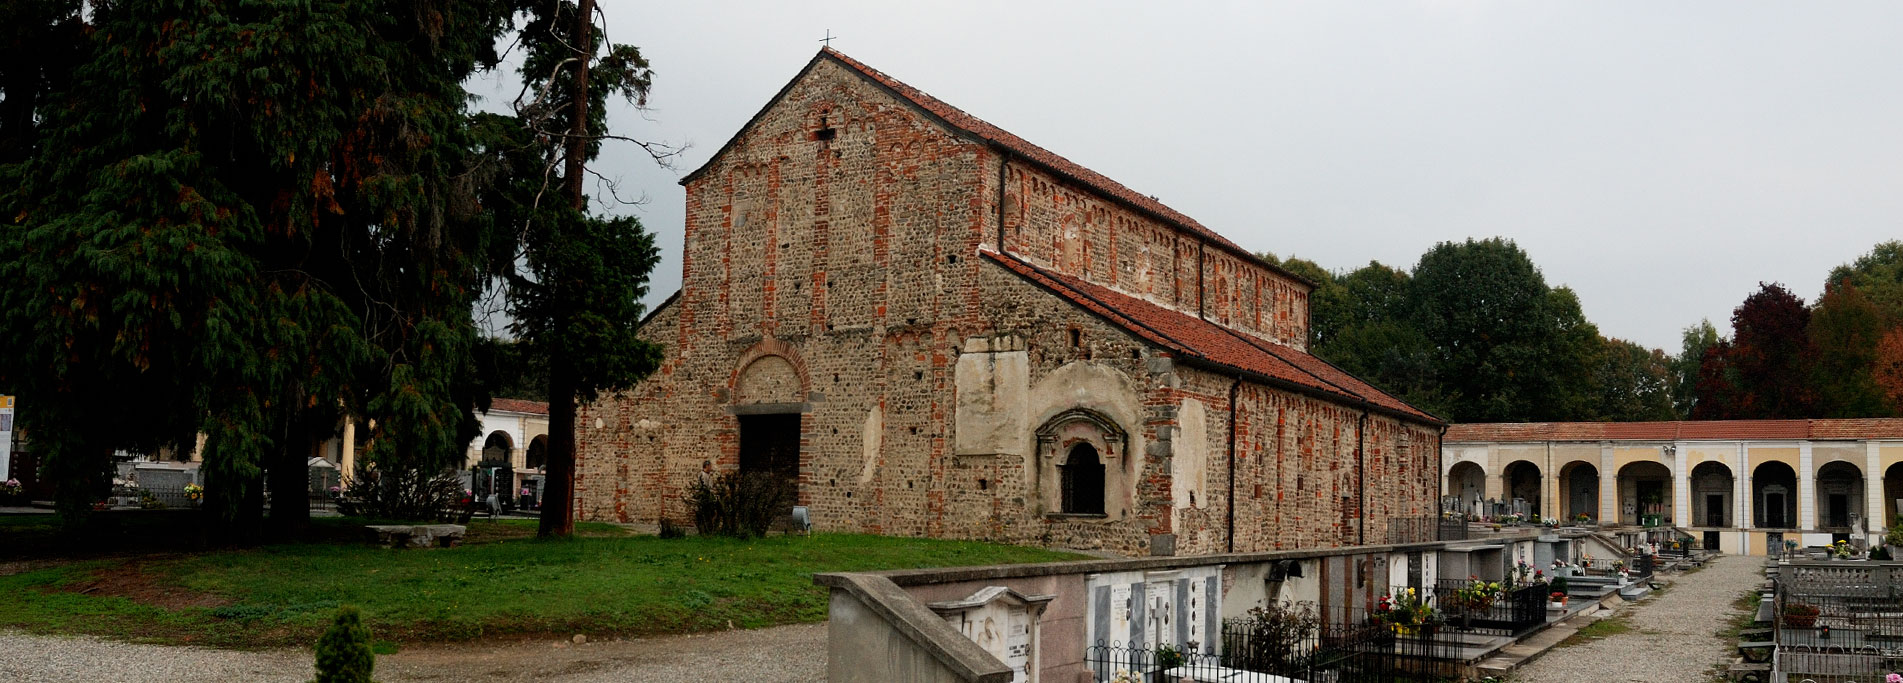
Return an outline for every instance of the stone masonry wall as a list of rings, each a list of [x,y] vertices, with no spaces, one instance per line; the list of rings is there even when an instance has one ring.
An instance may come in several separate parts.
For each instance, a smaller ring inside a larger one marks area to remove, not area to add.
[[[778,387],[772,393],[803,395],[801,496],[823,528],[912,535],[927,533],[932,463],[945,434],[944,375],[957,335],[938,312],[976,308],[975,255],[984,213],[994,210],[982,191],[987,150],[948,132],[834,62],[821,59],[709,166],[689,180],[683,290],[643,331],[667,346],[662,371],[628,395],[583,407],[577,505],[584,517],[645,521],[686,515],[680,497],[704,458],[737,468],[739,426],[733,408],[755,402],[735,385],[750,359],[782,356],[801,385],[794,392]],[[775,385],[789,382],[784,372],[773,372]]]
[[[1007,166],[1004,195],[1004,242],[1008,250],[1037,264],[1170,307],[1289,347],[1306,348],[1308,287],[1255,263],[1248,262],[1218,247],[1205,245],[1200,238],[1071,184],[1034,167],[1014,161]]]
[[[1194,314],[1198,305],[1235,328],[1298,348],[1306,332],[1306,287],[1215,249],[1198,256],[1194,239],[1017,163],[1006,163],[988,146],[952,133],[838,63],[820,58],[704,169],[688,179],[683,291],[653,314],[641,333],[666,347],[659,372],[629,392],[582,407],[578,419],[577,507],[583,519],[649,522],[692,518],[681,498],[705,459],[728,471],[738,467],[740,416],[751,411],[799,410],[800,498],[819,530],[981,539],[1114,550],[1124,554],[1221,552],[1227,549],[1229,393],[1233,378],[1187,365],[978,254],[995,243],[1002,208],[1008,248],[1036,262]],[[1382,542],[1388,515],[1431,514],[1438,451],[1435,429],[1369,416],[1366,494],[1358,497],[1354,440],[1361,412],[1348,406],[1246,382],[1239,388],[1235,495],[1237,551],[1356,543],[1365,500],[1368,543]],[[1075,407],[1096,411],[1128,434],[1105,518],[1055,515],[1055,480],[1032,431]],[[958,440],[959,406],[1018,417],[1016,424]]]

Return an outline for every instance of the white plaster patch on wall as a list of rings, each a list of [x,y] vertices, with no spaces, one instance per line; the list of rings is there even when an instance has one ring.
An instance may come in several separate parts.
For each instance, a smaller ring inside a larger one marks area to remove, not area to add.
[[[868,412],[862,427],[863,459],[862,470],[858,479],[859,484],[869,484],[874,477],[877,468],[878,456],[882,447],[883,423],[882,404],[875,404]]]
[[[1202,401],[1187,397],[1179,409],[1178,418],[1179,430],[1172,442],[1172,498],[1174,506],[1179,509],[1202,506],[1207,506],[1206,485],[1208,454],[1208,440],[1206,410]]]
[[[1026,451],[1024,434],[1033,426],[1023,424],[1029,389],[1029,360],[1023,340],[1015,337],[967,339],[954,367],[955,399],[954,430],[954,453],[960,455],[999,454],[1023,455]]]

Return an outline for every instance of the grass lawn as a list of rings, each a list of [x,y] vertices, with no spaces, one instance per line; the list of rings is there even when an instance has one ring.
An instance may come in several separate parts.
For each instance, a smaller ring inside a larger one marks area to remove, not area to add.
[[[0,595],[8,596],[0,627],[47,633],[83,633],[141,641],[187,642],[236,647],[312,643],[336,605],[359,605],[378,639],[400,642],[463,640],[485,637],[576,634],[637,636],[820,621],[826,618],[827,591],[810,583],[813,573],[1065,560],[1081,556],[1054,551],[974,542],[836,534],[744,540],[708,537],[663,540],[610,525],[582,524],[579,538],[544,541],[533,538],[534,521],[473,521],[466,545],[453,549],[391,550],[335,541],[287,543],[254,548],[74,561],[0,577]],[[0,527],[0,550],[20,540],[44,538],[45,528],[11,519]],[[336,536],[362,520],[315,520],[316,537]]]

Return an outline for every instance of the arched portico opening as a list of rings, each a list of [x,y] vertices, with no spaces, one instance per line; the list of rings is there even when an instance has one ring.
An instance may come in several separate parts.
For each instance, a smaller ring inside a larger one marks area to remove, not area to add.
[[[1458,508],[1462,513],[1471,514],[1475,511],[1477,502],[1485,498],[1485,472],[1479,465],[1472,462],[1463,461],[1454,464],[1449,470],[1445,481],[1446,495],[1455,497],[1458,502]]]
[[[1791,529],[1797,526],[1797,479],[1795,471],[1788,465],[1777,461],[1767,461],[1757,466],[1752,472],[1752,501],[1754,527],[1770,529]]]
[[[1562,504],[1560,512],[1565,520],[1575,520],[1582,514],[1591,519],[1599,519],[1599,496],[1600,474],[1596,466],[1582,461],[1573,461],[1561,467],[1559,473],[1559,480]]]
[[[1539,467],[1532,462],[1521,460],[1508,464],[1503,471],[1505,483],[1505,497],[1509,503],[1517,499],[1523,502],[1525,515],[1541,513],[1541,473]]]
[[[1620,523],[1625,524],[1654,526],[1675,524],[1672,518],[1674,491],[1671,470],[1661,463],[1645,461],[1630,463],[1619,469],[1617,477]]]
[[[1858,531],[1862,525],[1864,490],[1864,480],[1861,469],[1852,463],[1838,461],[1825,464],[1818,469],[1815,484],[1816,523],[1820,531],[1847,533]]]
[[[547,458],[547,444],[548,438],[545,434],[532,439],[527,449],[525,460],[525,468],[532,470],[540,470],[545,467]]]
[[[480,461],[485,462],[508,461],[513,451],[513,440],[507,432],[498,430],[488,435],[482,448]]]
[[[1895,463],[1886,469],[1883,482],[1883,494],[1882,507],[1884,514],[1882,519],[1877,521],[1886,526],[1895,525],[1899,516],[1903,516],[1903,463]]]
[[[512,508],[515,502],[514,496],[513,439],[508,433],[499,430],[490,434],[485,440],[480,459],[471,470],[470,487],[476,501],[487,501],[491,495],[496,497],[498,505]]]
[[[1732,521],[1734,478],[1730,468],[1722,463],[1707,461],[1697,465],[1691,472],[1691,520],[1687,520],[1690,526],[1717,527],[1728,527]]]

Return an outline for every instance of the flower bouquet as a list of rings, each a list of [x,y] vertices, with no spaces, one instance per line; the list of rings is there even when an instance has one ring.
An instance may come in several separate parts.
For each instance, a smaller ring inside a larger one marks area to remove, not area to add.
[[[1410,587],[1398,594],[1384,594],[1378,599],[1375,611],[1375,620],[1389,624],[1397,635],[1413,636],[1425,633],[1433,626],[1434,609],[1422,602],[1416,589]]]

